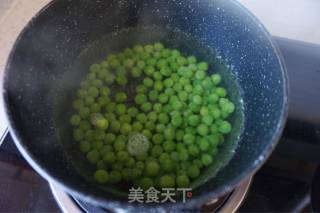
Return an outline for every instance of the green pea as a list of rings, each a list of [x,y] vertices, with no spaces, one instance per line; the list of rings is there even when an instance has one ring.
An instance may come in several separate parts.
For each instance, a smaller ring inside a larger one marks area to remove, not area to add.
[[[175,110],[180,110],[183,106],[182,102],[178,101],[176,101],[172,103],[172,108]]]
[[[152,179],[145,177],[143,178],[139,181],[139,186],[144,190],[146,190],[153,186],[154,184],[152,180]]]
[[[153,106],[153,110],[158,113],[160,113],[162,110],[162,104],[160,103],[155,103]]]
[[[167,95],[163,93],[161,93],[158,98],[159,102],[163,104],[168,102],[168,98],[169,99]]]
[[[168,88],[172,87],[174,83],[172,79],[168,78],[165,80],[164,81],[164,85],[167,89]]]
[[[207,139],[205,138],[200,138],[199,142],[198,143],[199,147],[201,151],[208,151],[208,150],[210,146],[210,145]]]
[[[144,48],[140,45],[135,45],[133,48],[134,52],[139,53],[143,52],[144,50]]]
[[[198,95],[195,95],[195,97],[194,95],[192,99],[193,103],[194,103],[198,105],[201,105],[202,103],[202,97]]]
[[[184,57],[183,56],[179,56],[178,58],[177,56],[177,63],[181,66],[188,64],[187,63],[187,59]]]
[[[95,129],[93,132],[93,139],[97,141],[101,141],[105,140],[105,131],[101,129]]]
[[[142,74],[142,70],[141,69],[137,67],[133,67],[131,71],[131,75],[135,78],[139,78]]]
[[[182,124],[183,120],[180,114],[175,114],[172,116],[171,123],[172,125],[176,127],[180,126]]]
[[[202,154],[201,159],[201,160],[203,164],[203,165],[207,166],[211,164],[212,162],[212,157],[208,154]]]
[[[169,77],[171,74],[171,69],[169,67],[165,66],[160,69],[160,73],[164,76]]]
[[[147,66],[144,71],[147,76],[153,76],[153,75],[155,71],[154,67],[152,66]]]
[[[216,119],[220,118],[221,114],[220,110],[218,108],[214,107],[212,107],[211,111],[211,115],[212,115],[214,119]]]
[[[145,65],[145,62],[143,61],[138,61],[137,63],[137,67],[141,69],[144,69]],[[144,55],[144,57],[145,57],[145,56]]]
[[[175,58],[179,57],[181,54],[179,51],[180,50],[175,49],[171,51],[171,56]]]
[[[146,102],[141,105],[141,109],[143,112],[147,112],[151,110],[152,108],[152,104],[148,102]]]
[[[164,91],[167,96],[172,96],[176,93],[175,92],[172,88],[166,88],[165,91]]]
[[[164,49],[164,45],[162,43],[158,42],[157,41],[154,45],[154,49],[157,51],[162,51],[160,50]]]
[[[115,99],[118,103],[122,103],[126,101],[127,97],[127,95],[123,92],[118,92],[117,94],[116,92]]]
[[[92,86],[88,89],[88,94],[93,97],[97,97],[99,95],[99,91],[96,87]]]
[[[170,56],[171,52],[169,49],[164,49],[161,51],[162,57],[167,58]]]
[[[138,113],[138,109],[134,107],[129,107],[127,111],[128,115],[132,116],[130,117],[135,117]]]
[[[189,176],[183,175],[179,175],[181,176],[177,176],[176,181],[178,187],[180,188],[184,188],[189,187],[190,181],[188,177]]]
[[[110,101],[109,97],[99,97],[98,99],[98,103],[100,106],[100,111],[101,109],[101,108],[107,106],[108,105]]]
[[[93,86],[94,86],[98,88],[101,88],[103,86],[103,82],[101,80],[97,79],[96,79],[92,82]]]
[[[198,80],[203,80],[206,76],[206,72],[202,70],[198,70],[195,74],[195,78]]]
[[[202,87],[206,89],[207,90],[211,90],[209,89],[213,88],[213,84],[210,77],[206,77],[201,83]]]
[[[154,85],[154,89],[157,91],[162,91],[164,86],[163,85],[161,81],[155,81]]]
[[[179,151],[178,150],[179,155],[179,159],[180,161],[184,161],[188,160],[189,156],[188,152],[185,148],[183,149]]]
[[[188,153],[192,156],[197,157],[199,153],[199,150],[197,146],[193,144],[191,145],[189,145],[188,148]]]
[[[161,144],[163,141],[163,135],[161,134],[154,134],[152,138],[152,141],[156,144]]]
[[[193,88],[191,84],[186,84],[188,85],[184,85],[184,90],[188,93],[192,92],[193,90]]]
[[[86,96],[84,101],[87,106],[91,106],[94,102],[94,100],[95,102],[94,97],[90,96],[87,96],[87,98]]]
[[[209,66],[207,62],[201,62],[199,63],[198,64],[198,69],[203,71],[207,71],[208,70],[208,66]]]
[[[169,153],[166,153],[165,152],[161,153],[161,155],[159,157],[159,162],[162,162],[168,159],[171,159]]]
[[[118,75],[115,79],[116,83],[122,86],[125,86],[123,85],[127,84],[128,80],[126,76],[122,74],[120,75]]]
[[[184,132],[184,131],[180,129],[180,131],[179,129],[176,133],[176,140],[181,141],[183,140]]]
[[[109,175],[108,172],[102,169],[100,169],[96,171],[94,175],[94,178],[98,183],[103,184],[107,183],[109,179]]]
[[[148,138],[149,139],[153,138],[152,137],[152,134],[150,130],[146,129],[145,128],[142,132],[142,134]]]
[[[132,124],[132,130],[136,132],[138,132],[142,130],[143,129],[143,125],[139,122],[136,122]]]
[[[136,88],[136,92],[142,94],[146,93],[148,89],[147,88],[146,86],[142,85],[138,85]]]
[[[153,55],[154,58],[158,60],[158,59],[162,57],[161,54],[161,52],[154,52]]]
[[[127,68],[132,68],[133,67],[135,62],[134,61],[133,59],[126,59],[124,62],[124,66]]]
[[[105,139],[107,143],[111,143],[115,141],[114,140],[116,139],[116,136],[112,133],[107,133]]]
[[[89,69],[90,69],[90,72],[94,72],[94,73],[99,71],[100,67],[100,65],[96,64],[92,64]]]
[[[223,98],[224,97],[228,94],[227,93],[225,89],[221,87],[217,87],[215,91],[215,92],[218,96]]]
[[[148,176],[156,176],[158,174],[160,167],[158,163],[154,161],[150,162],[149,161],[146,165],[145,171]]]
[[[172,176],[168,175],[165,175],[161,177],[160,180],[160,187],[163,188],[174,188],[175,186],[175,180]]]
[[[153,74],[153,78],[156,80],[162,80],[163,78],[162,74],[158,71],[155,71]]]
[[[129,134],[132,130],[132,126],[130,124],[126,123],[125,123],[121,125],[120,129],[120,133],[124,135],[129,135]]]
[[[135,96],[135,103],[140,105],[146,102],[147,100],[147,96],[143,94],[139,94]]]
[[[163,133],[165,129],[166,128],[164,124],[157,124],[155,130],[156,128],[156,132],[161,133]]]
[[[126,167],[127,167],[131,168],[135,166],[135,159],[132,157],[127,156],[129,157],[126,159],[126,164],[125,162]],[[126,153],[128,154],[127,151]]]
[[[147,77],[143,80],[143,84],[147,87],[152,87],[154,82],[153,81],[151,78]]]
[[[174,150],[175,148],[175,143],[171,141],[168,141],[163,143],[163,148],[166,152],[170,152]]]
[[[178,94],[179,99],[183,102],[187,101],[188,97],[188,93],[185,91],[179,91]]]
[[[101,106],[97,103],[95,103],[91,105],[90,110],[92,113],[96,113],[101,111]]]
[[[175,83],[173,87],[174,91],[178,92],[182,90],[183,86],[181,83],[176,83],[176,85]]]
[[[188,57],[187,58],[188,64],[196,64],[197,62],[197,60],[195,56],[190,56]]]
[[[221,133],[226,134],[230,132],[232,128],[230,123],[227,121],[222,121],[219,125],[219,126],[218,128]]]
[[[189,115],[188,121],[189,125],[193,126],[197,126],[198,125],[200,121],[200,117],[197,115],[191,115],[190,117]]]
[[[111,73],[108,73],[104,79],[104,80],[108,86],[109,85],[110,85],[114,83],[115,79],[115,75]]]
[[[80,124],[81,118],[79,115],[73,115],[70,119],[70,123],[74,126],[78,126]]]
[[[203,136],[207,135],[209,131],[209,130],[208,126],[204,124],[200,124],[199,126],[198,124],[197,130],[198,134],[202,135]]]
[[[119,123],[121,122],[116,121],[112,121],[111,126],[110,124],[111,130],[111,131],[115,133],[119,132],[121,124]]]
[[[156,90],[151,90],[148,95],[149,99],[152,101],[156,101],[158,98],[158,91]]]
[[[131,123],[132,119],[130,115],[128,114],[123,114],[125,115],[120,115],[119,117],[119,121],[122,123]]]
[[[118,151],[116,157],[117,155],[117,162],[125,162],[129,159],[129,155],[128,152],[124,151]]]
[[[218,85],[221,81],[222,80],[221,75],[217,74],[213,74],[212,76],[211,74],[211,79],[214,85]]]
[[[116,106],[116,110],[115,108],[117,114],[120,115],[122,115],[126,113],[126,109],[127,110],[125,105],[123,104],[117,104]]]
[[[161,162],[161,170],[165,172],[170,172],[174,170],[175,165],[173,161],[169,158],[165,159]]]
[[[208,126],[212,124],[214,119],[213,118],[211,115],[204,115],[202,118],[202,122],[207,125],[208,125]]]
[[[155,125],[153,121],[147,121],[145,124],[145,129],[147,129],[153,132],[154,128],[155,130]]]
[[[108,152],[107,154],[106,152],[103,158],[104,162],[108,163],[109,164],[114,163],[116,161],[116,157],[114,153],[112,152]]]
[[[153,112],[149,112],[147,116],[150,121],[155,122],[157,120],[158,116],[156,112],[152,111]]]
[[[216,103],[219,99],[219,97],[215,94],[210,94],[208,98],[209,103],[212,104]]]
[[[104,130],[108,128],[109,126],[109,121],[107,119],[101,118],[102,119],[97,119],[95,123],[96,127],[100,129],[104,129]]]
[[[145,114],[141,113],[140,112],[137,116],[137,120],[141,123],[145,123],[147,120],[147,116]]]
[[[123,140],[123,139],[118,137],[114,143],[114,148],[116,151],[120,151],[125,149],[125,140]]]
[[[185,134],[183,138],[184,143],[187,144],[193,144],[195,141],[195,136],[191,134]]]
[[[164,135],[165,139],[169,140],[173,140],[175,137],[175,130],[172,128],[166,128],[164,131]]]
[[[199,176],[200,172],[199,168],[197,166],[193,165],[192,165],[187,169],[187,173],[190,178],[195,178]]]
[[[162,154],[163,150],[163,148],[159,145],[154,145],[151,150],[151,153],[152,157],[158,158],[156,157],[158,157]]]

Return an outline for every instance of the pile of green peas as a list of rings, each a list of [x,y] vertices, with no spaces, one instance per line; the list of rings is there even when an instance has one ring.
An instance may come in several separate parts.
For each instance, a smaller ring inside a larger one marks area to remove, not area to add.
[[[152,186],[157,188],[174,187],[189,187],[191,182],[198,177],[203,170],[213,162],[213,157],[217,154],[219,146],[224,142],[224,136],[230,132],[232,127],[227,119],[236,107],[227,97],[227,90],[220,85],[222,80],[219,74],[208,75],[209,64],[205,62],[198,62],[195,56],[183,56],[179,50],[166,48],[161,42],[145,45],[136,45],[132,48],[127,48],[121,53],[108,55],[107,59],[98,64],[90,65],[90,71],[77,92],[77,97],[72,104],[76,112],[69,120],[73,128],[73,137],[79,144],[80,151],[85,154],[87,159],[96,168],[93,177],[98,184],[115,184],[123,182],[146,189]]]

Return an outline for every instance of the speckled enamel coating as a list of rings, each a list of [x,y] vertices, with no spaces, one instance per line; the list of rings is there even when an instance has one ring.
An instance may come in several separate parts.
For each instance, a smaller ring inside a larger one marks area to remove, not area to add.
[[[133,1],[117,0],[103,1],[72,0],[68,1],[54,1],[31,21],[19,37],[11,53],[6,69],[3,98],[4,98],[11,132],[19,149],[32,166],[44,177],[58,181],[67,191],[96,204],[110,208],[124,208],[128,210],[151,208],[171,208],[171,209],[196,207],[229,191],[248,175],[257,170],[274,148],[281,133],[287,112],[287,86],[284,68],[279,57],[279,54],[269,35],[257,20],[236,2],[227,0],[207,0]],[[68,79],[69,85],[61,90],[60,84],[66,80],[65,70],[84,48],[104,35],[124,28],[142,25],[153,25],[176,28],[191,35],[214,49],[224,62],[229,65],[242,90],[245,119],[244,130],[234,156],[227,166],[219,172],[217,176],[203,185],[193,190],[193,197],[186,204],[178,203],[161,204],[162,206],[129,204],[126,199],[121,199],[116,195],[105,191],[79,175],[70,163],[65,154],[54,118],[56,116],[67,121],[69,114],[63,109],[54,112],[56,96],[68,99],[68,94],[77,84],[80,73],[73,73]]]

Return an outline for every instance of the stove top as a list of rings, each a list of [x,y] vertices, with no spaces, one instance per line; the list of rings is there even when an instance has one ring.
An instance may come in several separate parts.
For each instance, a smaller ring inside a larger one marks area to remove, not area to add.
[[[290,98],[289,117],[282,137],[276,149],[267,162],[257,173],[252,180],[251,186],[238,212],[286,212],[311,211],[310,196],[312,176],[320,162],[320,111],[320,98],[317,98],[320,90],[320,45],[306,43],[275,37],[275,39],[279,46],[287,67],[290,87]],[[3,140],[0,150],[0,212],[20,212],[24,211],[33,212],[59,212],[61,211],[51,191],[48,183],[35,172],[22,157],[17,150],[9,133]],[[69,196],[70,200],[76,201]]]

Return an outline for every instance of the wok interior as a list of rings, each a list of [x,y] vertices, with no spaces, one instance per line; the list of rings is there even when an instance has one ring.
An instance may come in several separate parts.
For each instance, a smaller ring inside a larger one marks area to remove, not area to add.
[[[232,119],[234,129],[220,151],[215,164],[204,173],[198,181],[199,187],[193,189],[194,198],[198,198],[210,192],[212,196],[219,196],[218,188],[228,189],[230,183],[258,165],[271,150],[274,145],[273,137],[283,116],[284,98],[283,73],[277,56],[266,34],[248,14],[241,12],[237,3],[219,1],[186,1],[182,2],[168,1],[163,2],[149,1],[105,1],[56,1],[34,20],[21,35],[10,58],[5,79],[5,100],[12,128],[19,141],[17,141],[39,167],[56,180],[60,181],[70,190],[101,201],[122,199],[126,201],[127,197],[120,196],[118,188],[107,187],[108,192],[92,182],[90,168],[74,144],[71,135],[71,128],[68,123],[72,112],[71,103],[75,92],[88,69],[90,64],[101,61],[110,52],[117,52],[136,43],[150,43],[162,41],[170,47],[175,47],[187,54],[193,54],[202,59],[208,61],[214,70],[221,73],[231,98],[237,105],[237,110]],[[177,37],[164,29],[178,29],[210,48],[199,48],[195,42],[176,39]],[[244,121],[244,129],[239,140],[236,139],[242,126],[242,118],[240,106],[238,84],[242,90]],[[235,142],[239,143],[232,159],[215,177],[206,182],[232,155]],[[210,47],[216,51],[223,61],[230,66],[231,73],[225,72],[225,67],[220,60],[213,59]],[[108,35],[132,28],[139,29],[124,36],[115,36],[110,40]],[[111,204],[102,201],[101,205],[107,206]],[[202,202],[211,198],[206,197]]]
[[[210,73],[217,72],[221,74],[224,80],[223,84],[228,90],[232,102],[236,104],[237,108],[230,120],[233,125],[233,129],[226,139],[219,151],[214,160],[214,164],[204,171],[199,179],[193,182],[192,188],[198,186],[217,173],[221,167],[228,163],[233,154],[237,144],[243,123],[243,118],[239,87],[236,83],[235,77],[225,65],[221,61],[217,59],[212,49],[202,45],[193,38],[177,30],[174,32],[169,29],[154,26],[142,27],[138,26],[134,28],[123,29],[115,34],[106,35],[101,39],[92,43],[89,47],[82,51],[77,58],[65,72],[59,85],[56,100],[54,109],[57,109],[55,117],[56,122],[55,126],[59,131],[61,142],[71,162],[79,172],[80,175],[84,175],[87,180],[94,183],[93,174],[96,167],[88,163],[83,153],[80,152],[78,148],[79,144],[73,140],[72,133],[72,128],[65,116],[67,113],[69,118],[75,112],[72,108],[72,102],[76,96],[76,91],[79,87],[81,80],[86,77],[91,64],[100,62],[105,59],[108,54],[120,52],[127,47],[132,47],[136,44],[151,44],[160,41],[167,47],[179,49],[184,55],[195,55],[199,59],[210,62]],[[129,84],[121,89],[131,96],[135,95],[135,79],[129,79]],[[111,189],[123,192],[123,196],[126,197],[129,188],[122,184],[118,184],[119,187],[108,186],[102,187],[107,190]],[[119,92],[112,90],[111,86],[112,93]]]

